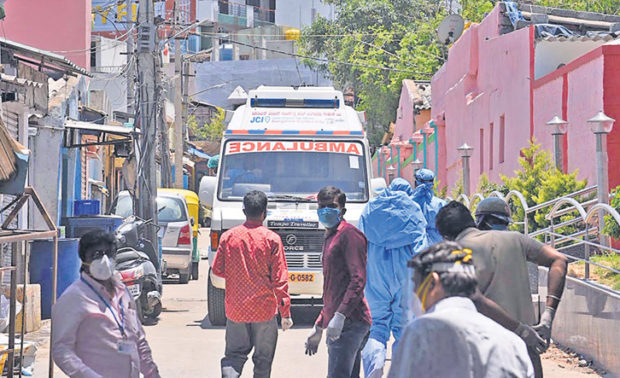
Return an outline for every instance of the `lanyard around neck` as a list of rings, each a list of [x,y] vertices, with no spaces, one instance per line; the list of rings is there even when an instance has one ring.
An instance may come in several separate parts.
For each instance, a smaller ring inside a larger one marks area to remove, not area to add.
[[[99,298],[106,306],[110,310],[117,325],[118,326],[122,336],[125,337],[125,319],[122,298],[119,300],[120,314],[120,323],[112,307],[104,298],[88,281],[81,277],[81,279]]]

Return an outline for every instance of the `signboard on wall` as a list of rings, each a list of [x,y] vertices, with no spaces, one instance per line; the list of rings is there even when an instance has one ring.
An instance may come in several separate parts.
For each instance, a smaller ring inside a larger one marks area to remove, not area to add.
[[[130,28],[130,21],[136,22],[138,14],[138,1],[133,2],[133,20],[129,20],[129,10],[126,2],[119,3],[115,0],[92,0],[92,17],[93,23],[92,32],[124,32]],[[155,17],[159,17],[166,18],[165,1],[159,1],[154,3],[154,7]]]

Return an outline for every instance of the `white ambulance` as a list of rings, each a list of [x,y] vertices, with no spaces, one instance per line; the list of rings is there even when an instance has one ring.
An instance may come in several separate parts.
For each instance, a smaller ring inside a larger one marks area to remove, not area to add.
[[[213,265],[220,235],[225,231],[244,222],[245,218],[242,209],[242,198],[250,190],[264,191],[269,199],[268,212],[265,225],[280,235],[284,246],[289,272],[289,289],[293,303],[321,303],[323,282],[322,267],[322,247],[325,229],[318,221],[316,195],[322,187],[329,185],[341,188],[347,195],[346,221],[356,225],[364,207],[373,196],[386,185],[382,178],[372,179],[371,160],[368,144],[359,113],[344,104],[342,93],[330,87],[308,87],[302,88],[262,86],[249,92],[247,103],[236,110],[223,138],[217,177],[204,177],[200,183],[200,202],[213,206],[209,263]],[[214,275],[210,269],[208,284],[208,315],[212,325],[225,325],[224,296],[225,280]]]

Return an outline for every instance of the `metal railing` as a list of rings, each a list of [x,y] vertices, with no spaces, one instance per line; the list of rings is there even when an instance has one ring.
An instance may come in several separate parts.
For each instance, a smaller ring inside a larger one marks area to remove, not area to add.
[[[524,234],[531,237],[544,236],[551,246],[563,253],[572,260],[584,262],[585,266],[584,278],[590,280],[590,264],[620,274],[617,269],[591,261],[591,249],[595,248],[599,250],[618,254],[620,251],[610,246],[606,236],[602,234],[601,229],[602,222],[592,226],[593,221],[602,219],[606,216],[610,216],[620,226],[620,214],[614,208],[607,204],[598,202],[597,198],[589,199],[596,196],[597,186],[590,186],[575,192],[534,206],[529,206],[523,194],[513,189],[505,195],[497,191],[492,192],[488,197],[497,197],[509,204],[513,201],[524,209],[524,216],[522,221],[513,222],[524,226]],[[529,231],[529,216],[544,211],[550,207],[544,218],[551,223],[548,227]],[[481,193],[474,193],[470,197],[461,193],[456,200],[461,202],[471,210],[473,205],[486,197]],[[565,251],[576,246],[584,246],[584,258],[577,257],[566,253]],[[573,214],[573,218],[556,223],[557,218]],[[450,196],[445,200],[453,200]],[[569,230],[576,230],[574,233]]]

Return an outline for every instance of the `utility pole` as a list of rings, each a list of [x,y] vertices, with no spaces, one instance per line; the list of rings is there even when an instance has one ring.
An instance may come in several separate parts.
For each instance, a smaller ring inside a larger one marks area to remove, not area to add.
[[[189,83],[190,71],[191,64],[189,60],[182,58],[182,84],[182,121],[183,141],[188,140],[187,125],[188,121],[189,99]]]
[[[134,100],[135,102],[134,93],[134,69],[135,61],[131,61],[134,57],[134,48],[133,29],[134,25],[133,0],[126,0],[127,14],[128,19],[126,24],[130,31],[126,38],[127,58],[128,62],[127,71],[127,106],[126,111],[130,114],[134,113],[135,109]]]
[[[183,188],[183,160],[184,148],[182,110],[182,60],[179,36],[175,36],[174,40],[175,52],[175,78],[174,82],[175,94],[174,100],[175,106],[175,127],[174,131],[175,157],[175,177],[174,182],[176,188]],[[178,11],[176,2],[175,0],[174,9],[174,22],[175,28],[173,32],[176,33]]]
[[[220,46],[219,27],[216,21],[214,28],[214,32],[212,36],[212,44],[211,61],[214,62],[219,61],[219,50]]]
[[[140,148],[140,157],[137,165],[138,197],[137,216],[147,220],[152,220],[154,225],[146,228],[146,239],[151,241],[156,251],[159,250],[157,234],[157,210],[156,206],[157,190],[155,153],[157,144],[157,87],[155,50],[156,46],[156,28],[154,22],[154,6],[152,0],[139,0],[138,23],[137,60],[137,74],[139,82],[139,102],[138,106],[139,114],[140,138],[139,142]]]

